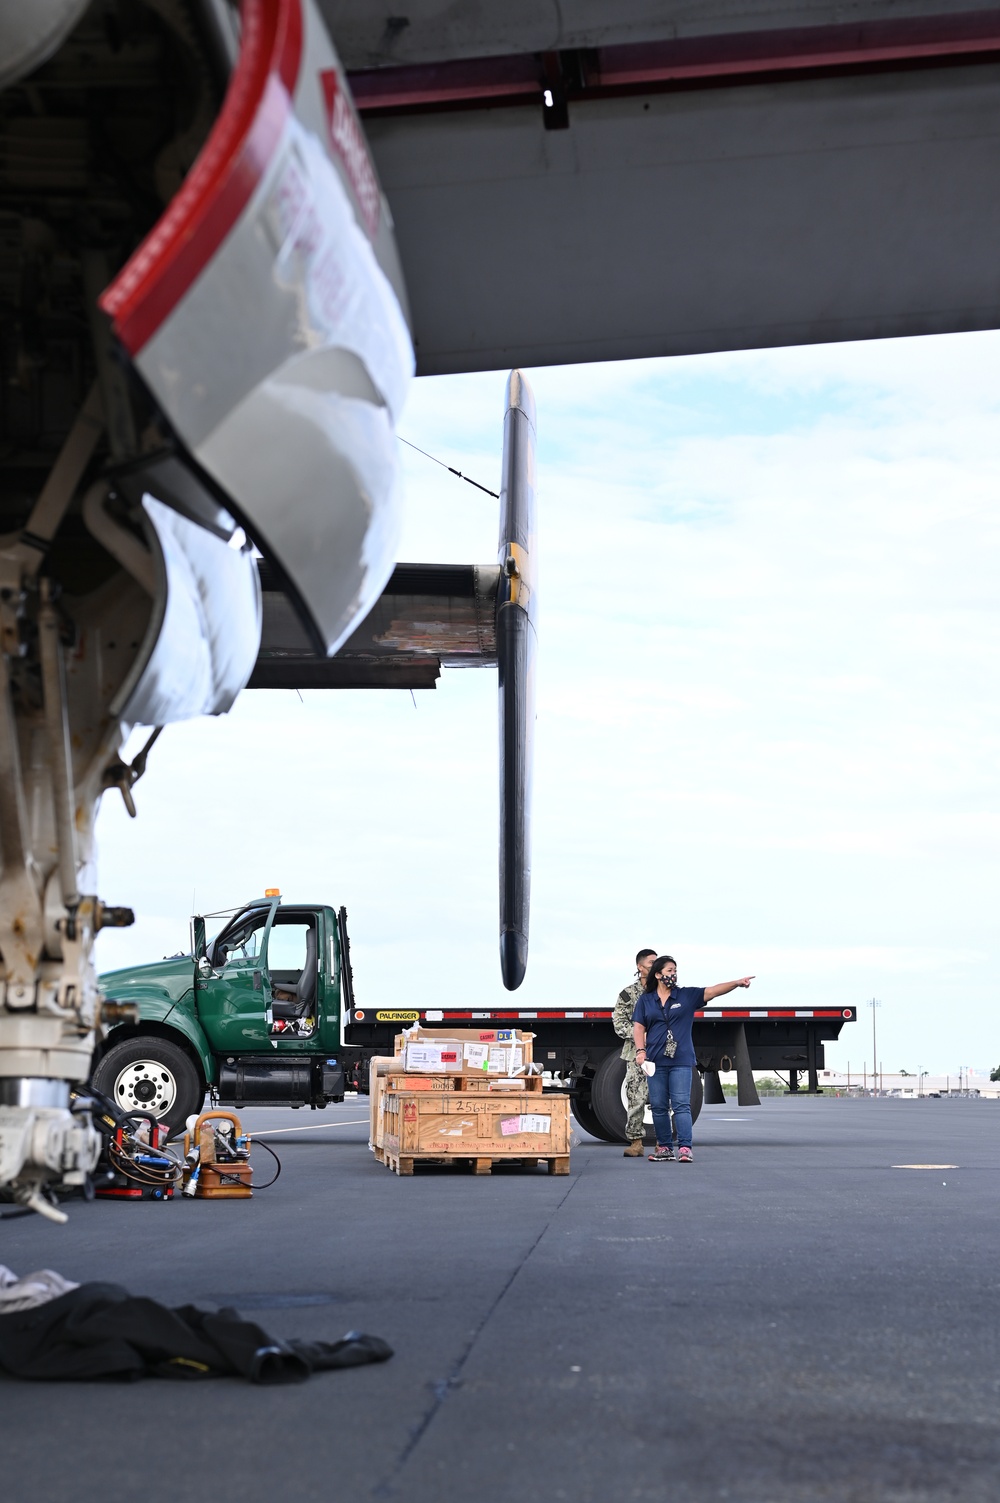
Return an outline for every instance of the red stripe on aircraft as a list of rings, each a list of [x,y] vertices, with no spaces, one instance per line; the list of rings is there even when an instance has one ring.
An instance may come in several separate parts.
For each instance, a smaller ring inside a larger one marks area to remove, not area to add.
[[[206,267],[249,201],[271,160],[289,112],[301,62],[303,42],[302,0],[243,0],[241,48],[219,116],[180,190],[158,222],[100,298],[100,307],[113,319],[115,331],[130,354],[137,355]]]
[[[615,95],[654,92],[661,88],[694,87],[817,72],[855,72],[873,68],[932,65],[969,59],[988,59],[1000,52],[1000,11],[988,10],[789,28],[763,28],[758,31],[615,45],[574,54],[578,73],[568,69],[565,84],[568,102]],[[363,114],[522,105],[542,101],[543,91],[551,86],[540,52],[352,71],[350,81],[357,109]]]

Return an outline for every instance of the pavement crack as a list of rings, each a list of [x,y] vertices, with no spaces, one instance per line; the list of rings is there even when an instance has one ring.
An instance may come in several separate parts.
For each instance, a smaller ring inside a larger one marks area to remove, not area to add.
[[[391,1471],[372,1491],[372,1497],[386,1497],[392,1492],[393,1485],[427,1432],[450,1392],[462,1385],[462,1374],[464,1367],[493,1316],[544,1237],[556,1216],[580,1181],[581,1175],[577,1174],[559,1200],[553,1207],[536,1237],[524,1253],[500,1288],[445,1377],[432,1385],[433,1398]]]

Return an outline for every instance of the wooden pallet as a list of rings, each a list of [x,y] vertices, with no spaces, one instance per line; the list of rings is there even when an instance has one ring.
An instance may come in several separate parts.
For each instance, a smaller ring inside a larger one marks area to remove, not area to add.
[[[545,1162],[549,1174],[568,1175],[570,1171],[570,1159],[568,1154],[537,1158],[477,1157],[473,1158],[458,1155],[406,1154],[396,1154],[384,1149],[376,1149],[375,1156],[378,1161],[400,1176],[413,1176],[416,1164],[426,1164],[438,1166],[453,1165],[468,1168],[476,1175],[491,1175],[493,1165],[518,1165],[534,1167],[539,1163]]]

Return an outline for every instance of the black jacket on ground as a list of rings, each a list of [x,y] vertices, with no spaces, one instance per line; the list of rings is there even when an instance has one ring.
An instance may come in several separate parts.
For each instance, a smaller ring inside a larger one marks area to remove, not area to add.
[[[380,1338],[352,1332],[336,1343],[277,1340],[230,1308],[208,1313],[190,1305],[171,1309],[149,1298],[132,1296],[119,1285],[91,1282],[29,1310],[0,1316],[0,1369],[11,1377],[42,1380],[133,1379],[148,1376],[191,1379],[214,1376],[240,1376],[254,1383],[272,1384],[305,1381],[313,1372],[386,1360],[393,1350]]]

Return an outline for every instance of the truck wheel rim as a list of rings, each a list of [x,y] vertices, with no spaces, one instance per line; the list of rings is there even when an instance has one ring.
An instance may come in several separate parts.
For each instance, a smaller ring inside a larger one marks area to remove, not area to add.
[[[630,1109],[627,1095],[625,1079],[623,1079],[620,1091],[622,1105],[626,1115],[626,1120]],[[643,1118],[644,1126],[651,1126],[653,1121],[651,1109],[647,1103],[644,1109],[644,1114]]]
[[[152,1060],[140,1060],[129,1064],[119,1073],[114,1084],[113,1097],[117,1105],[125,1112],[142,1111],[161,1117],[171,1109],[177,1097],[177,1087],[174,1075],[163,1063]]]

